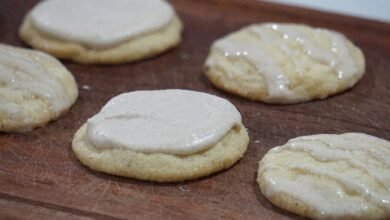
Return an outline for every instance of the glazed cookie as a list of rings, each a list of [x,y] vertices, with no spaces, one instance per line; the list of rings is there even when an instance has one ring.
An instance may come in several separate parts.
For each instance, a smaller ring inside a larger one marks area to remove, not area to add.
[[[112,1],[102,0],[51,0],[38,3],[26,16],[19,30],[19,34],[22,39],[33,47],[47,52],[59,58],[70,59],[82,63],[120,63],[147,58],[161,53],[178,44],[181,38],[182,25],[172,6],[164,0],[116,0]]]
[[[342,135],[324,134],[300,137],[289,140],[287,144],[271,149],[259,163],[258,181],[262,194],[275,205],[292,212],[315,219],[390,219],[390,142],[370,135],[359,133],[347,133]]]
[[[76,133],[72,145],[73,151],[82,163],[94,170],[116,175],[159,182],[169,182],[189,180],[204,176],[230,167],[242,157],[247,148],[249,140],[248,134],[241,121],[241,115],[229,101],[206,93],[182,90],[157,90],[153,91],[139,91],[122,94],[110,100],[98,114],[88,120]]]
[[[78,95],[78,91],[76,83],[70,72],[59,62],[54,58],[44,53],[37,51],[18,48],[0,44],[0,132],[20,132],[32,130],[34,128],[42,126],[51,121],[56,119],[67,111],[76,100]]]
[[[364,57],[360,49],[356,46],[343,35],[335,31],[296,24],[287,24],[265,23],[266,24],[251,25],[220,39],[213,43],[204,68],[205,74],[214,85],[223,90],[251,99],[269,103],[288,104],[297,103],[317,99],[322,99],[345,90],[354,86],[364,73],[365,69]]]

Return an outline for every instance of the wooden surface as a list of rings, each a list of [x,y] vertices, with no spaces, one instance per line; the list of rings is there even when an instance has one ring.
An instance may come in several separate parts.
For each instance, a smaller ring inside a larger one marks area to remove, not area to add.
[[[172,0],[185,25],[182,45],[158,57],[137,63],[112,66],[90,66],[64,62],[75,76],[80,88],[80,97],[67,116],[44,127],[25,134],[0,134],[0,219],[75,219],[163,219],[253,219],[283,219],[300,218],[272,206],[261,194],[255,180],[259,161],[269,148],[283,144],[290,138],[302,135],[325,133],[363,132],[390,140],[390,24],[370,21],[253,1],[221,0]],[[244,123],[249,130],[251,141],[248,150],[241,161],[229,170],[199,180],[173,184],[158,184],[111,176],[90,171],[79,163],[70,149],[73,134],[86,119],[97,113],[108,100],[119,93],[142,89],[162,89],[177,88],[203,91],[227,98],[235,104],[243,115]],[[367,61],[366,75],[356,87],[346,92],[324,100],[289,106],[268,105],[243,99],[220,91],[213,87],[202,74],[202,65],[213,40],[250,23],[270,21],[281,22],[297,22],[334,29],[343,32],[363,50]],[[17,29],[24,14],[38,1],[28,0],[13,0],[0,2],[0,42],[23,46],[17,36]],[[81,89],[84,84],[90,86],[90,90]]]

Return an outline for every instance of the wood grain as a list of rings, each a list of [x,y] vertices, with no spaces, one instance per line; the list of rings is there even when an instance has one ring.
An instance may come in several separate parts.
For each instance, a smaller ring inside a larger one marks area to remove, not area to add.
[[[46,217],[58,219],[154,219],[163,217],[169,219],[293,219],[298,217],[274,207],[260,194],[255,180],[258,162],[270,147],[285,143],[289,138],[316,133],[326,133],[363,132],[390,140],[390,25],[384,23],[255,1],[223,0],[172,0],[185,26],[182,45],[158,57],[137,63],[112,66],[81,65],[65,61],[65,65],[74,73],[80,88],[80,96],[76,104],[65,117],[44,127],[25,134],[0,134],[0,219],[41,219]],[[142,89],[163,89],[167,88],[189,89],[211,93],[231,100],[241,112],[251,138],[249,149],[241,161],[229,170],[198,180],[174,184],[158,184],[111,176],[90,171],[79,163],[69,148],[74,133],[86,119],[97,113],[110,98],[120,93]],[[202,74],[202,66],[208,52],[209,45],[217,38],[250,23],[270,21],[281,22],[297,22],[334,29],[342,32],[363,49],[367,63],[366,74],[357,86],[348,91],[325,100],[287,106],[269,105],[250,101],[220,91],[213,87]],[[34,0],[15,0],[0,2],[0,42],[25,47],[16,35],[23,16],[38,1]],[[83,90],[82,85],[89,85],[91,90]]]

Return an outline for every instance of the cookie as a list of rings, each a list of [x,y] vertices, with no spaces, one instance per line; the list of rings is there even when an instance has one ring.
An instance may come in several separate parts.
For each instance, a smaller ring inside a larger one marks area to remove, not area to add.
[[[47,52],[59,58],[68,59],[82,63],[96,63],[105,64],[120,63],[139,60],[151,57],[161,53],[177,45],[181,38],[182,25],[172,6],[164,0],[131,0],[116,0],[112,1],[100,0],[52,0],[39,2],[25,17],[18,34],[25,42],[33,47]]]
[[[252,25],[230,34],[214,42],[211,48],[204,67],[205,74],[216,87],[252,100],[256,100],[268,103],[291,104],[317,99],[322,99],[345,90],[354,86],[363,75],[365,70],[365,61],[362,51],[343,35],[335,31],[319,28],[313,28],[305,25],[293,24],[264,23]]]
[[[122,94],[111,99],[98,114],[89,119],[76,133],[72,143],[72,148],[78,159],[85,165],[96,171],[143,180],[162,182],[171,182],[188,180],[198,178],[230,167],[242,157],[247,148],[249,140],[248,134],[241,121],[241,116],[237,109],[227,100],[205,93],[183,90],[155,90],[151,91],[139,91]]]
[[[346,133],[341,135],[329,134],[323,134],[299,137],[290,140],[285,145],[276,147],[270,150],[259,163],[258,182],[262,193],[270,202],[279,207],[306,217],[317,219],[390,219],[390,142],[376,137],[361,133]]]
[[[32,130],[33,128],[40,127],[66,113],[76,100],[78,96],[78,90],[75,80],[70,72],[57,60],[51,56],[41,52],[32,50],[18,48],[0,44],[0,132],[22,132]]]

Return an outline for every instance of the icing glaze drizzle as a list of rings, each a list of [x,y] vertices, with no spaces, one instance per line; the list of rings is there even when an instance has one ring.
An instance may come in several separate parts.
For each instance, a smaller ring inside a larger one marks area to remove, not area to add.
[[[331,216],[337,216],[343,213],[350,213],[350,215],[359,215],[365,212],[369,203],[381,208],[386,213],[390,214],[390,142],[368,135],[356,133],[349,133],[340,135],[315,135],[296,138],[291,140],[285,145],[271,149],[269,153],[279,158],[285,152],[291,152],[290,157],[296,153],[307,153],[314,160],[323,165],[317,165],[309,162],[305,159],[286,162],[282,168],[277,168],[273,163],[263,163],[259,172],[266,173],[266,182],[273,186],[267,188],[266,195],[269,196],[284,192],[290,194],[295,198],[303,202],[312,206],[322,214],[318,218],[328,218]],[[332,182],[332,185],[322,186],[322,184],[311,179],[307,176],[314,176],[323,178],[328,181]],[[297,173],[294,175],[283,175],[273,174],[269,171],[274,169],[282,169],[289,173]],[[337,164],[338,168],[333,164]]]
[[[330,66],[340,79],[348,81],[348,79],[359,73],[357,65],[354,61],[346,43],[347,39],[341,34],[330,30],[318,28],[309,31],[309,28],[295,25],[270,23],[259,25],[252,25],[244,29],[259,40],[244,40],[230,36],[230,35],[213,43],[213,48],[219,51],[226,56],[231,57],[247,58],[258,70],[264,78],[268,89],[268,96],[274,98],[281,98],[290,97],[290,99],[300,99],[299,95],[290,90],[289,86],[290,84],[286,75],[278,65],[272,55],[265,47],[265,45],[275,47],[287,56],[295,66],[295,70],[300,76],[302,73],[302,60],[296,58],[298,55],[299,50],[303,50],[308,57],[315,60],[320,63]],[[321,35],[326,35],[332,46],[329,50],[322,48],[315,43],[310,35]],[[293,40],[300,46],[300,49],[294,48],[290,45]],[[214,61],[208,60],[207,65],[213,65]],[[264,42],[261,45],[260,41]]]
[[[60,80],[47,70],[40,61],[40,59],[47,59],[43,53],[36,51],[30,51],[22,49],[12,48],[8,46],[0,44],[0,86],[0,90],[4,97],[0,99],[0,112],[7,114],[10,117],[20,117],[20,109],[18,102],[24,101],[22,99],[39,98],[44,100],[48,103],[49,109],[46,110],[57,113],[65,109],[70,105],[71,101],[66,92],[65,89]]]

